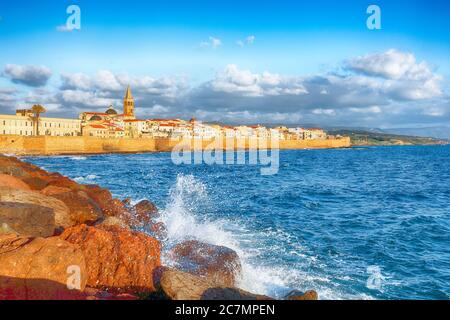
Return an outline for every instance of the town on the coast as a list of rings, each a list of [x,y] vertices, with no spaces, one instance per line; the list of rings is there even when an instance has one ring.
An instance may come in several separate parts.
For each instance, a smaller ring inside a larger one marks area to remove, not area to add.
[[[130,87],[127,87],[123,102],[123,113],[118,112],[112,105],[103,112],[82,112],[77,119],[52,118],[43,116],[46,111],[44,106],[36,105],[29,109],[16,110],[16,115],[6,115],[0,114],[0,135],[72,137],[80,136],[106,138],[147,138],[192,139],[212,139],[221,137],[234,139],[295,140],[324,140],[337,138],[328,135],[323,129],[281,126],[270,128],[260,125],[247,125],[231,126],[199,122],[194,118],[190,120],[172,119],[137,119],[135,111],[135,102]]]

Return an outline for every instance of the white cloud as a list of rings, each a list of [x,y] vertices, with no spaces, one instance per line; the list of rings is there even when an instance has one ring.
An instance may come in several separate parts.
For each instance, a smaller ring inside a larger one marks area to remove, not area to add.
[[[290,95],[300,95],[308,93],[302,83],[297,79],[282,77],[279,75],[266,72],[259,74],[255,74],[248,70],[241,70],[235,65],[228,65],[223,72],[217,73],[216,78],[209,83],[212,89],[217,92],[232,93],[239,93],[245,96],[267,96]]]
[[[411,79],[421,79],[430,77],[431,72],[425,62],[417,63],[415,56],[410,53],[404,53],[394,49],[392,49],[382,53],[378,53],[362,56],[349,60],[346,65],[348,68],[354,71],[363,73],[370,76],[379,76],[388,79],[398,79],[402,78]]]
[[[209,47],[215,49],[220,48],[218,47],[222,46],[222,42],[221,39],[214,37],[210,36],[208,40],[209,41],[204,41],[200,43],[200,47],[206,48]]]
[[[23,65],[7,64],[4,70],[3,75],[8,78],[15,83],[22,84],[33,87],[38,87],[45,86],[52,75],[52,71],[48,68],[44,66],[27,66]]]
[[[254,35],[250,35],[243,40],[238,40],[236,43],[238,46],[243,47],[247,45],[252,45],[254,42],[256,38]]]
[[[333,109],[324,109],[318,108],[313,110],[312,113],[316,115],[321,115],[332,116],[336,115],[336,111]]]

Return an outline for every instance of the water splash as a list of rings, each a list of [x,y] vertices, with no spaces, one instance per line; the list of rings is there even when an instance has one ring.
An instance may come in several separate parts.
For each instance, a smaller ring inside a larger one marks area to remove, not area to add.
[[[168,234],[167,243],[165,243],[166,250],[180,242],[194,239],[211,244],[229,247],[237,252],[241,260],[242,266],[242,273],[237,286],[251,292],[281,298],[293,289],[311,289],[311,283],[323,283],[327,284],[331,281],[323,276],[311,274],[299,268],[280,264],[276,257],[280,250],[287,250],[285,241],[289,236],[280,231],[263,230],[259,232],[246,227],[241,221],[232,221],[225,219],[218,219],[201,212],[205,212],[205,204],[210,203],[206,185],[191,175],[179,175],[169,194],[169,199],[165,208],[161,213],[161,221],[165,223]],[[343,298],[342,296],[324,285],[312,287],[317,289],[322,298],[335,299]],[[169,256],[163,254],[163,262],[167,265],[174,265]],[[296,249],[296,254],[302,255],[299,244]],[[273,244],[268,246],[269,241]]]

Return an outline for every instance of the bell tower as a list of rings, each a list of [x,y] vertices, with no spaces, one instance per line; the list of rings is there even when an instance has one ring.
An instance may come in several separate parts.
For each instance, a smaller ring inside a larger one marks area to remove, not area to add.
[[[133,96],[132,95],[130,86],[128,86],[124,99],[124,107],[123,109],[124,117],[128,119],[135,119],[135,113],[134,109],[135,105]]]

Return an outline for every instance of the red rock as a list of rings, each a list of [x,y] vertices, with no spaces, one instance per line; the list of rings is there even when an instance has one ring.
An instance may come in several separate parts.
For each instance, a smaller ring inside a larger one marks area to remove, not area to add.
[[[42,179],[41,177],[34,176],[32,177],[26,178],[25,177],[23,181],[33,190],[39,191],[47,187],[49,183],[46,179]]]
[[[128,225],[121,219],[116,217],[106,217],[105,219],[96,225],[97,226],[116,226],[120,227],[124,229],[130,229]]]
[[[49,237],[54,235],[56,227],[55,224],[55,217],[54,212],[51,208],[39,206],[34,204],[7,202],[0,202],[0,225],[6,224],[10,228],[16,233],[24,236],[35,237]]]
[[[220,285],[234,287],[236,283],[236,279],[241,271],[241,265],[240,260],[236,252],[226,247],[212,245],[196,241],[186,241],[174,247],[170,254],[178,269],[203,277]]]
[[[158,239],[162,240],[167,238],[167,228],[165,224],[163,222],[159,222],[151,225],[150,230],[152,234],[153,235]]]
[[[86,185],[82,186],[84,191],[96,202],[101,209],[104,215],[114,217],[120,218],[128,223],[131,219],[131,214],[126,208],[126,207],[122,201],[113,198],[109,190],[100,187],[96,185]]]
[[[150,225],[152,221],[152,219],[157,218],[159,215],[157,207],[151,202],[147,200],[143,200],[134,206],[132,210],[133,217],[132,221],[133,225],[137,226],[138,227],[142,227]]]
[[[53,197],[63,202],[69,209],[69,213],[71,220],[78,224],[93,224],[97,221],[103,217],[102,212],[98,205],[83,191],[74,191],[69,192],[56,194]]]
[[[0,201],[3,202],[20,203],[31,204],[52,209],[54,211],[55,221],[56,227],[60,227],[64,228],[69,227],[74,225],[75,223],[71,218],[69,208],[61,201],[57,199],[52,197],[48,197],[38,192],[34,191],[18,190],[7,188],[0,188]]]
[[[30,188],[26,183],[19,179],[13,176],[4,174],[0,174],[0,187],[6,187],[14,189],[26,190],[30,190]]]
[[[39,192],[47,196],[54,196],[58,194],[69,192],[71,191],[70,189],[61,187],[52,186],[48,186]]]
[[[318,300],[318,296],[317,292],[313,290],[307,291],[305,293],[295,290],[294,290],[286,296],[286,299],[289,300],[295,301],[308,300]]]
[[[49,185],[57,187],[67,188],[73,190],[80,190],[80,185],[74,181],[66,177],[62,176],[58,176],[56,177],[52,177],[54,178],[49,181]]]
[[[274,300],[269,297],[260,295],[253,294],[237,288],[230,288],[221,286],[217,286],[217,284],[204,278],[176,270],[165,268],[158,270],[161,274],[159,281],[156,284],[165,297],[171,300]]]
[[[88,274],[88,286],[101,289],[109,289],[109,292],[135,292],[137,293],[154,291],[153,278],[153,270],[160,266],[160,245],[157,240],[144,234],[130,231],[116,226],[111,226],[107,227],[103,226],[96,228],[83,225],[64,230],[61,238],[71,243],[79,245],[85,255]]]
[[[86,294],[86,300],[101,300],[110,301],[129,300],[127,301],[134,300],[140,300],[138,299],[140,298],[135,295],[128,293],[116,294],[105,291],[100,290],[93,288],[86,288],[84,293]]]
[[[55,237],[46,239],[21,237],[14,235],[0,235],[0,300],[55,300],[78,299],[82,298],[81,292],[85,289],[87,275],[84,257],[82,251],[76,246],[60,239]],[[79,271],[79,280],[80,290],[69,290],[67,286],[68,282],[73,274],[68,273],[73,266],[77,266]]]

